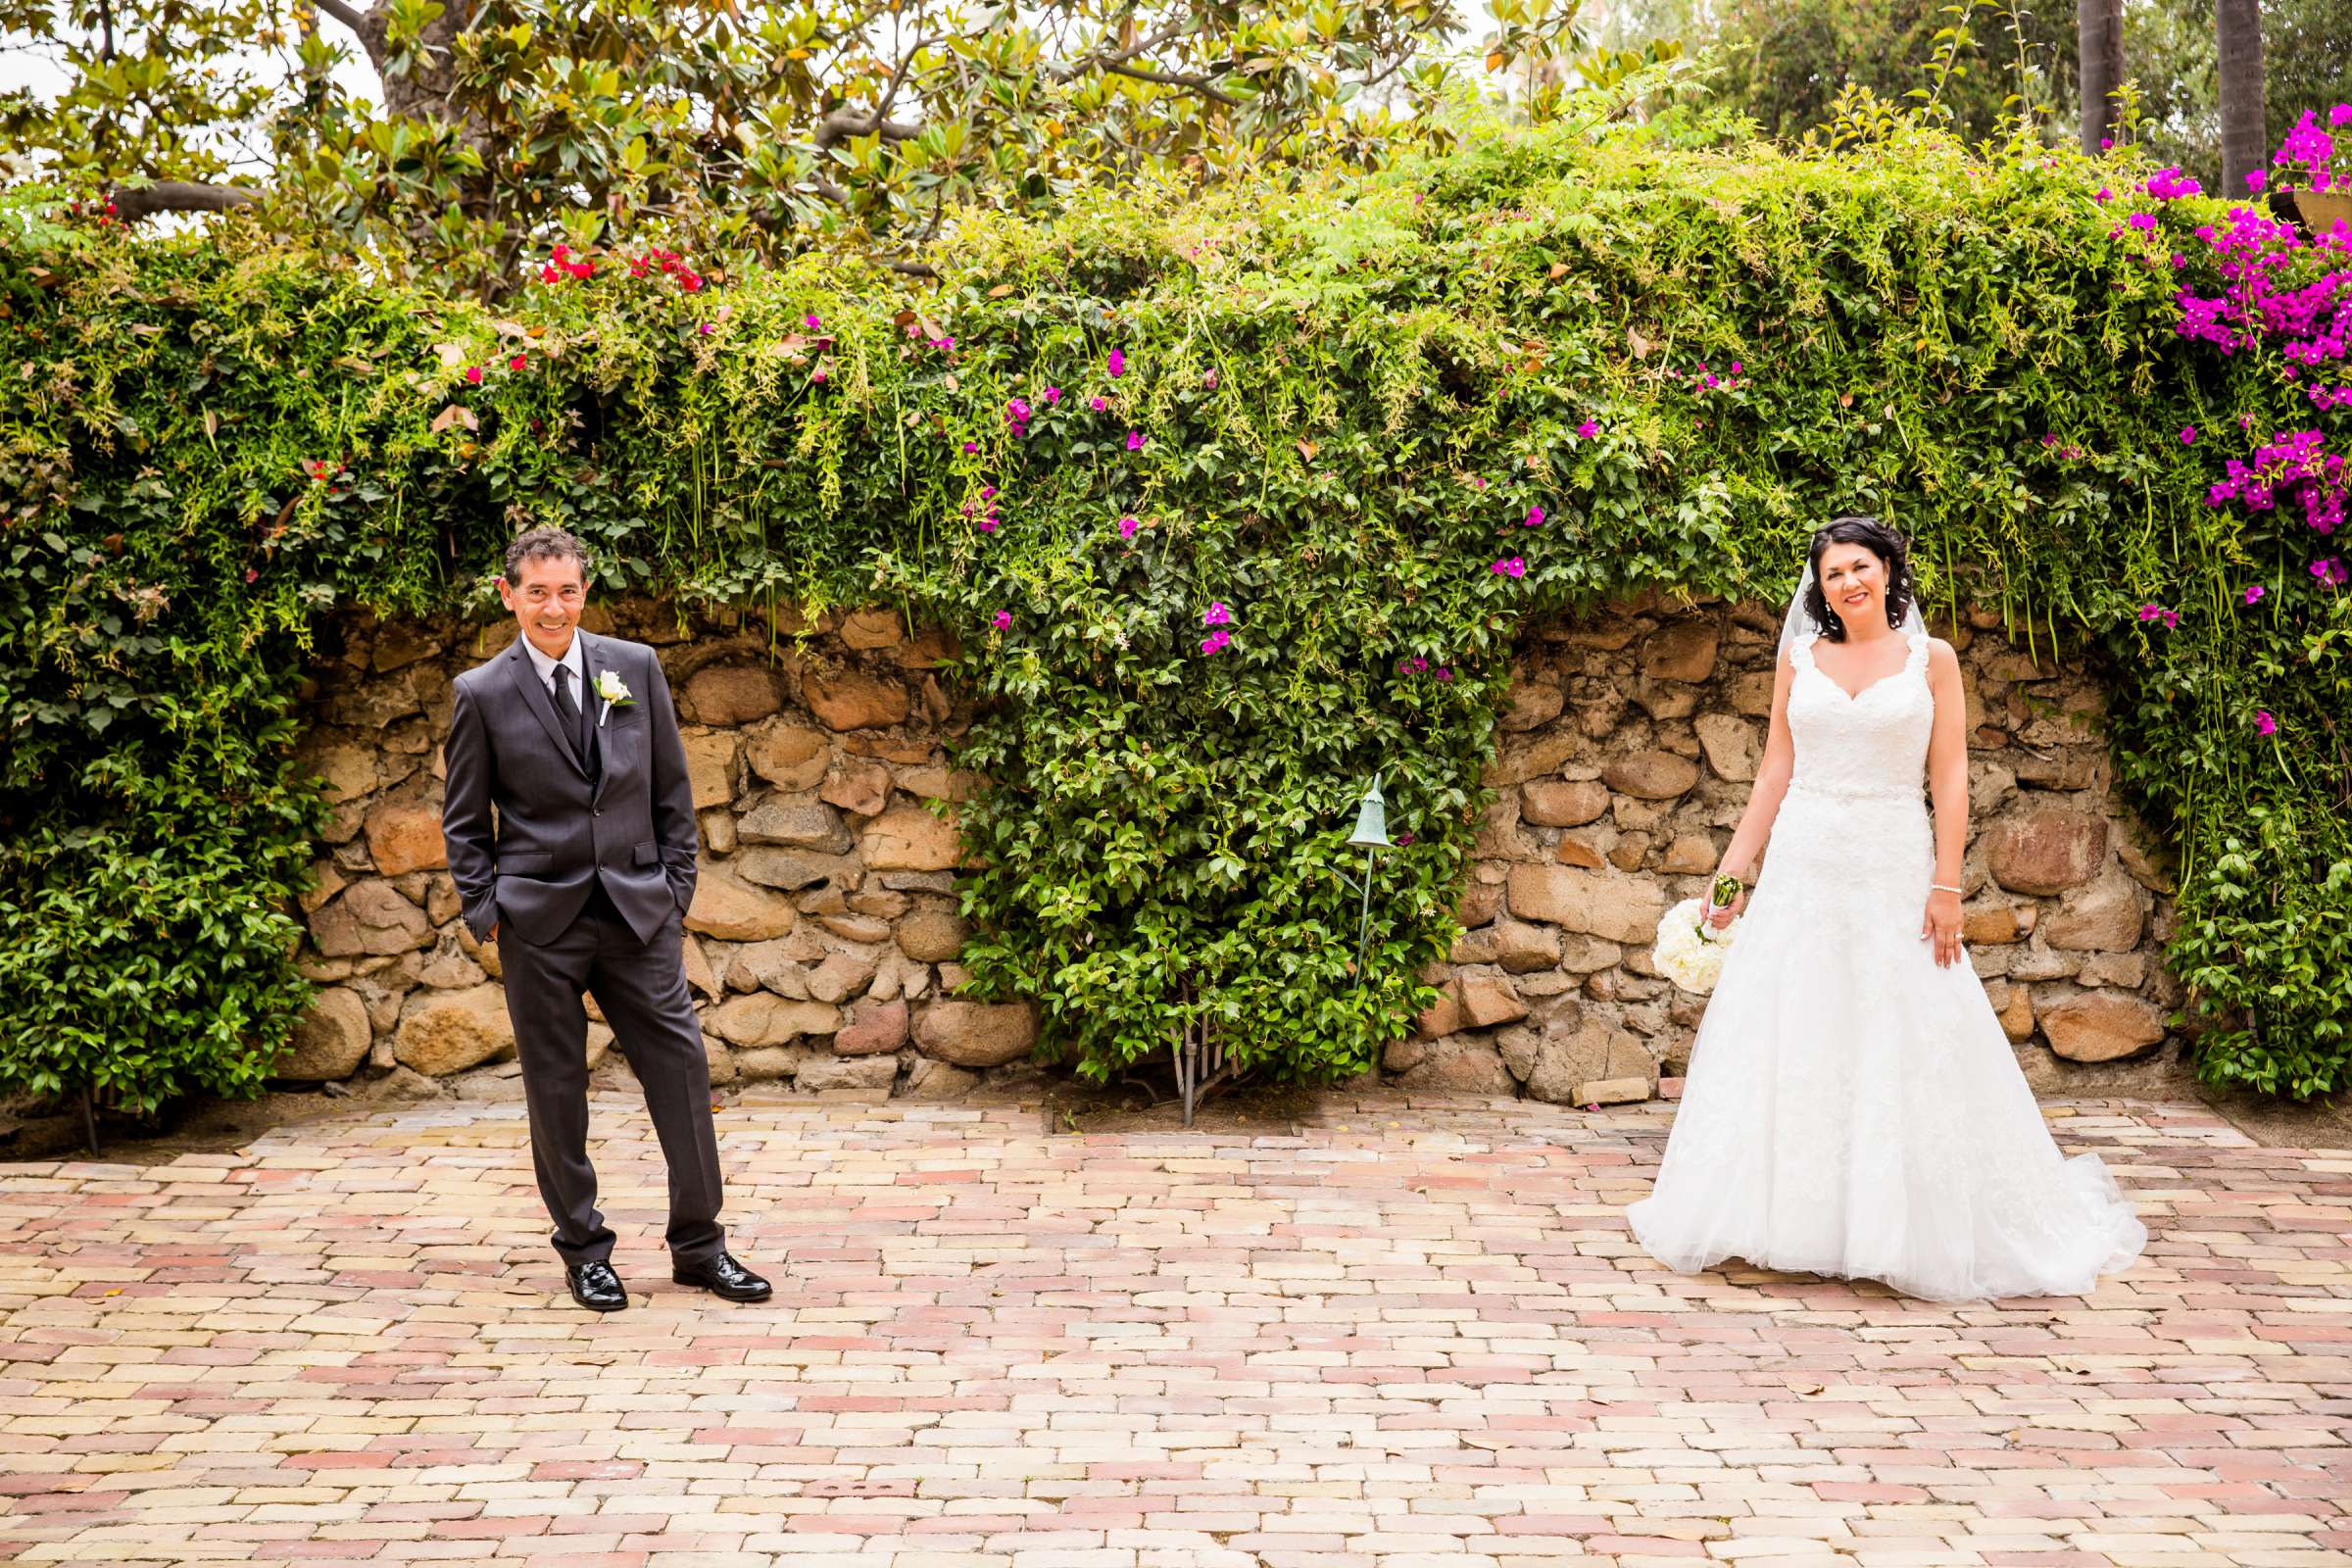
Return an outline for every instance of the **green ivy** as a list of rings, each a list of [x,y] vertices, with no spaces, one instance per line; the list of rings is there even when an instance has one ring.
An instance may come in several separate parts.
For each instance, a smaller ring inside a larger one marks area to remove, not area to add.
[[[2346,598],[2302,574],[2292,520],[2203,505],[2222,459],[2311,416],[2274,374],[2178,336],[2177,283],[2211,287],[2201,201],[2163,204],[2153,244],[2191,259],[2178,274],[2088,195],[2131,171],[2040,156],[1987,160],[1922,131],[1822,157],[1675,145],[1672,126],[1589,137],[1555,130],[1313,191],[1092,197],[1050,224],[974,214],[948,236],[931,289],[815,259],[694,291],[643,251],[525,293],[507,318],[387,288],[333,258],[96,234],[0,249],[0,367],[15,394],[0,421],[0,697],[10,717],[0,768],[1,1081],[51,1088],[96,1078],[128,1102],[254,1084],[295,1014],[289,910],[318,808],[288,772],[290,707],[312,619],[327,607],[483,608],[499,545],[525,520],[569,526],[600,553],[605,587],[772,613],[879,600],[960,636],[956,674],[978,713],[958,757],[986,785],[966,804],[969,995],[1035,999],[1049,1048],[1102,1077],[1200,1022],[1250,1068],[1309,1081],[1362,1071],[1434,997],[1420,975],[1448,950],[1514,649],[1531,624],[1642,594],[1784,597],[1812,526],[1837,512],[1878,512],[1913,534],[1933,606],[1988,605],[2027,648],[2092,659],[2109,677],[2119,776],[2178,853],[2180,920],[2171,957],[2210,1018],[2206,1074],[2300,1097],[2343,1084],[2352,989],[2352,809],[2334,715],[2346,710]],[[1375,773],[1408,845],[1376,862],[1369,958],[1355,972],[1358,863],[1340,842]],[[2177,628],[2136,618],[2148,602],[2180,610]]]

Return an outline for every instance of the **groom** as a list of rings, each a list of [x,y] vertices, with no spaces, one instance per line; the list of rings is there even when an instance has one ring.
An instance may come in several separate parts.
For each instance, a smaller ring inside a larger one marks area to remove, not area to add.
[[[563,529],[530,529],[509,545],[498,590],[521,634],[503,654],[456,678],[442,826],[466,926],[482,942],[499,938],[506,998],[519,1055],[536,1175],[574,1300],[597,1312],[625,1308],[628,1296],[609,1260],[615,1240],[596,1206],[596,1178],[588,1157],[584,991],[595,996],[641,1086],[669,1170],[668,1241],[674,1280],[739,1302],[767,1298],[771,1286],[729,1255],[717,1218],[722,1197],[705,1052],[682,970],[682,919],[696,885],[698,841],[683,749],[665,678],[649,647],[578,630],[588,564],[583,545]]]

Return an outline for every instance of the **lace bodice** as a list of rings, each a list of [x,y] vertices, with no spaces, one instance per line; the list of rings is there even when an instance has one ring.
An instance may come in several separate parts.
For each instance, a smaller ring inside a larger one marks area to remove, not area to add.
[[[1790,645],[1793,677],[1786,708],[1795,751],[1790,788],[1812,793],[1853,798],[1878,797],[1920,799],[1934,714],[1934,698],[1925,677],[1929,643],[1924,632],[1909,637],[1909,653],[1901,668],[1851,697],[1815,662],[1813,646],[1819,634],[1807,634]]]

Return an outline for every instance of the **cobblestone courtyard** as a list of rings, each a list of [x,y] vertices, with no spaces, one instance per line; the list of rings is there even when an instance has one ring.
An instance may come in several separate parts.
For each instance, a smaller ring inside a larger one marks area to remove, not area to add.
[[[138,1164],[0,1165],[0,1559],[110,1563],[524,1560],[569,1568],[968,1564],[1035,1568],[1453,1568],[1539,1563],[2312,1564],[2352,1560],[2352,1152],[2263,1149],[2201,1107],[2090,1102],[2045,1106],[2063,1146],[2100,1150],[2151,1226],[2146,1257],[2092,1298],[1955,1308],[1903,1301],[1879,1289],[1742,1270],[1679,1279],[1638,1252],[1619,1208],[1645,1190],[1672,1114],[1664,1103],[1585,1114],[1538,1104],[1331,1095],[1296,1123],[1197,1134],[1054,1132],[1036,1106],[873,1105],[748,1094],[719,1112],[735,1250],[777,1283],[772,1303],[736,1308],[670,1284],[661,1244],[662,1165],[633,1095],[598,1099],[597,1157],[632,1309],[598,1320],[565,1298],[529,1170],[519,1102],[478,1100],[276,1129],[242,1150]]]

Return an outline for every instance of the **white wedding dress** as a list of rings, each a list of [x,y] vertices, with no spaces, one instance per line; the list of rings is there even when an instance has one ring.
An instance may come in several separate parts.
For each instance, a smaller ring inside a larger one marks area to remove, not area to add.
[[[1881,1280],[1909,1295],[1938,1301],[2083,1293],[2138,1255],[2147,1233],[2096,1154],[2064,1157],[2052,1139],[1979,979],[1965,960],[1941,968],[1921,935],[1935,854],[1922,780],[1934,710],[1924,634],[1913,635],[1904,667],[1851,697],[1814,663],[1811,634],[1795,640],[1787,714],[1796,749],[1792,779],[1771,832],[1766,866],[1744,911],[1694,1043],[1684,1093],[1652,1194],[1627,1210],[1634,1233],[1647,1252],[1679,1272],[1694,1272],[1735,1256],[1767,1268]]]

